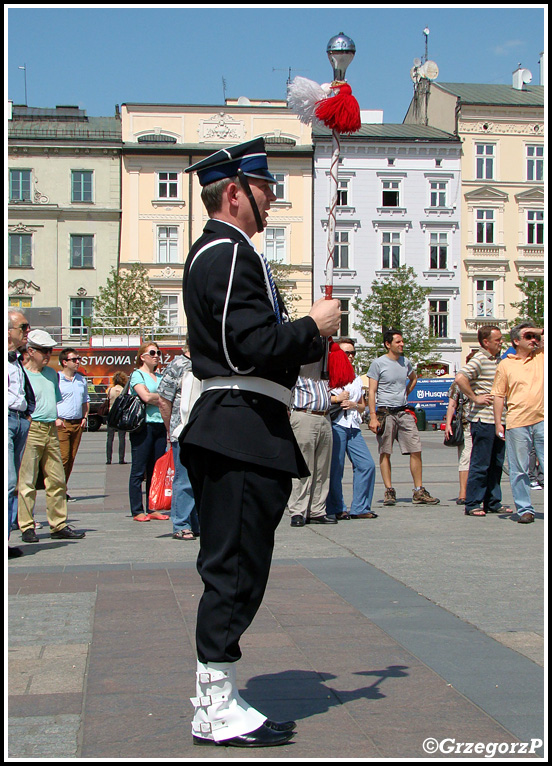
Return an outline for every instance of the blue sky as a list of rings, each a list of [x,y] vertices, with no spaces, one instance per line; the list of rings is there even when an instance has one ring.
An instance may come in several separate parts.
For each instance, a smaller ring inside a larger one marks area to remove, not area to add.
[[[331,37],[342,32],[354,39],[357,53],[346,74],[362,109],[384,109],[384,122],[402,122],[413,94],[410,73],[414,58],[424,56],[424,27],[429,27],[429,56],[439,67],[438,81],[511,84],[511,73],[520,63],[533,73],[532,84],[539,84],[539,53],[544,50],[545,9],[543,5],[503,6],[368,6],[358,5],[230,6],[75,6],[51,7],[9,4],[4,8],[7,22],[5,65],[7,98],[18,104],[25,103],[24,72],[18,68],[26,64],[28,106],[78,105],[93,116],[113,116],[116,104],[128,102],[223,104],[223,77],[227,96],[267,99],[285,98],[288,70],[320,83],[331,81],[332,71],[326,55],[326,45]]]

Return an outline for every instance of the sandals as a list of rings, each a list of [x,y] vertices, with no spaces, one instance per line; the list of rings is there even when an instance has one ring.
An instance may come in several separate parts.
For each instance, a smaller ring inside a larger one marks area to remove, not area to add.
[[[170,515],[164,514],[156,511],[148,514],[150,518],[150,519],[157,520],[166,520],[170,519]]]
[[[196,539],[194,533],[189,529],[183,529],[176,532],[172,535],[173,539],[181,540],[185,540],[187,541]]]
[[[134,516],[133,515],[133,520],[139,522],[149,522],[150,520],[150,514],[141,513]]]
[[[488,514],[487,513],[486,511],[480,508],[474,508],[476,509],[469,510],[465,510],[464,514],[468,516],[479,517],[484,517]]]
[[[341,521],[342,520],[350,520],[351,518],[350,514],[348,512],[344,512],[336,515],[336,518]]]

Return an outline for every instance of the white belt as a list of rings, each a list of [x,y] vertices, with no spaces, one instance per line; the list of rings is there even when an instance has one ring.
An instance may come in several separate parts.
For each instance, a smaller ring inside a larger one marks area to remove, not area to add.
[[[277,400],[284,404],[289,408],[291,404],[292,394],[291,390],[272,381],[257,377],[247,376],[234,376],[224,377],[223,376],[202,380],[202,393],[209,390],[220,389],[240,391],[244,390],[264,395]]]

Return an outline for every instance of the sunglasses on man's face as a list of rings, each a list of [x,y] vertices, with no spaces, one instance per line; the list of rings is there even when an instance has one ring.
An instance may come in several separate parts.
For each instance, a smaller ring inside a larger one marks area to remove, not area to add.
[[[30,330],[30,324],[28,323],[24,323],[20,325],[15,327],[15,329],[19,329],[23,332],[28,332],[26,331]]]
[[[79,356],[77,357],[67,358],[67,360],[65,361],[72,362],[77,362],[81,360],[81,357]]]
[[[528,333],[523,336],[524,340],[540,340],[540,336],[536,334],[532,333]]]
[[[41,347],[31,346],[30,348],[39,352],[45,355],[53,353],[52,352],[52,348],[45,348]]]

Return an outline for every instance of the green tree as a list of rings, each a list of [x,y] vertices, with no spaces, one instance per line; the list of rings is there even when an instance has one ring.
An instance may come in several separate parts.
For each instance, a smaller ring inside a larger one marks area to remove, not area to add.
[[[126,333],[133,328],[144,327],[150,328],[155,327],[161,328],[166,326],[163,315],[159,313],[162,306],[162,300],[160,295],[150,284],[146,270],[141,264],[135,263],[121,270],[112,269],[104,287],[99,288],[97,297],[94,302],[94,309],[91,327],[92,335],[96,328],[109,328],[110,334],[121,335]]]
[[[289,276],[294,267],[291,265],[275,261],[269,261],[270,266],[275,283],[280,293],[290,318],[295,320],[297,311],[294,303],[300,301],[300,295],[294,291],[294,284],[290,283]]]
[[[523,278],[521,282],[515,286],[522,292],[523,296],[522,300],[511,304],[514,309],[519,313],[516,319],[509,323],[513,326],[527,319],[534,321],[538,327],[544,327],[544,279],[539,279]]]
[[[388,329],[400,330],[405,340],[405,354],[412,362],[415,367],[416,363],[433,361],[436,357],[437,345],[435,337],[430,332],[427,317],[427,298],[431,290],[418,285],[417,276],[413,268],[403,265],[389,273],[382,279],[373,280],[367,299],[355,301],[354,306],[359,318],[357,323],[353,324],[355,330],[359,331],[367,342],[367,348],[363,350],[359,364],[364,368],[370,360],[385,353],[382,334]]]

